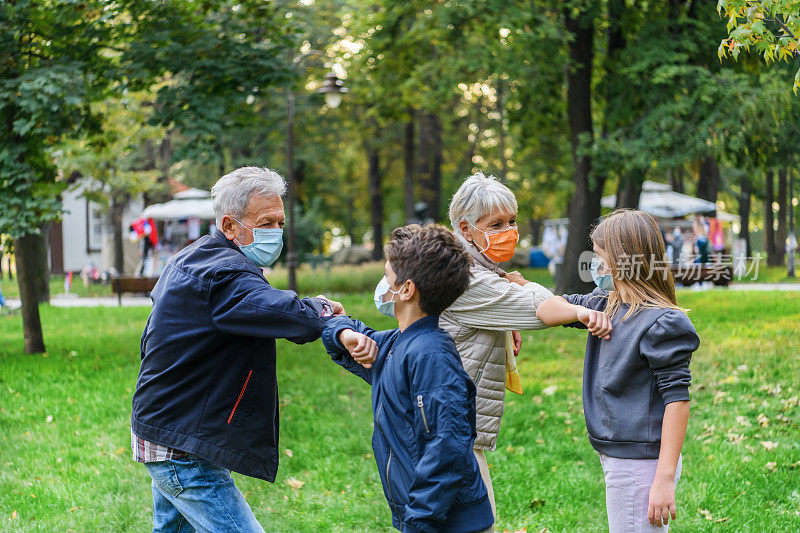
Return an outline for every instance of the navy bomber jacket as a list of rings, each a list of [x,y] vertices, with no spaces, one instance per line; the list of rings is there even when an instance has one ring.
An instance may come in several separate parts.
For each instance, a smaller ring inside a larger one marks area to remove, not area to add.
[[[464,370],[452,339],[447,332],[438,327],[438,315],[430,315],[416,321],[404,330],[376,331],[349,317],[333,317],[326,325],[322,338],[328,352],[336,363],[371,384],[374,421],[372,445],[385,495],[390,507],[394,527],[405,532],[477,532],[489,528],[495,521],[473,449],[475,436],[475,386]],[[343,329],[351,329],[369,336],[377,342],[379,350],[376,360],[368,370],[355,361],[337,339]]]
[[[199,456],[216,465],[250,476],[273,482],[277,473],[279,424],[276,366],[276,339],[285,338],[299,344],[318,339],[324,327],[324,302],[315,298],[299,299],[294,292],[275,289],[265,280],[260,269],[220,232],[205,236],[181,251],[170,260],[151,294],[153,306],[141,339],[141,365],[133,400],[132,431],[141,438]]]

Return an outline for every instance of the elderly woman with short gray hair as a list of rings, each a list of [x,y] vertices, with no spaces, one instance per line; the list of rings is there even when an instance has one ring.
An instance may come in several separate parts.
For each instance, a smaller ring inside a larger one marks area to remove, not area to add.
[[[470,287],[456,302],[441,314],[440,325],[449,332],[454,339],[464,367],[476,386],[477,432],[474,448],[494,511],[494,493],[485,452],[495,450],[503,411],[508,370],[515,371],[514,356],[518,353],[521,341],[518,330],[542,329],[548,327],[535,316],[538,305],[554,295],[550,291],[538,284],[526,281],[518,272],[506,272],[497,265],[512,259],[518,239],[517,218],[518,205],[513,192],[493,177],[478,173],[465,180],[452,199],[448,211],[454,232],[473,258]],[[518,382],[509,384],[512,391],[519,386]]]

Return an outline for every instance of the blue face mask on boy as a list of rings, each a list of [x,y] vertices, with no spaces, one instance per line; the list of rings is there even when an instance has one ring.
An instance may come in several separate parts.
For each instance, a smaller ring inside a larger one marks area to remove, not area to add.
[[[235,218],[232,218],[238,223],[252,232],[254,240],[250,245],[242,245],[234,239],[236,243],[245,256],[252,261],[259,267],[267,267],[272,265],[277,259],[282,251],[283,243],[283,228],[250,228],[239,221]]]
[[[377,286],[374,293],[374,302],[376,307],[379,312],[389,317],[396,318],[395,311],[395,306],[394,295],[399,293],[402,291],[392,291],[385,275],[380,281]],[[388,293],[392,293],[392,298],[388,301],[384,302],[383,297]]]
[[[599,272],[600,268],[605,266],[602,260],[596,257],[592,259],[590,266],[590,273],[595,284],[601,289],[608,291],[614,290],[615,288],[613,278],[610,272],[602,275]]]

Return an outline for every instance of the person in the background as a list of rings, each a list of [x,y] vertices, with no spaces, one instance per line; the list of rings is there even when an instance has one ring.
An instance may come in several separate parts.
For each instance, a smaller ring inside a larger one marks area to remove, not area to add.
[[[703,264],[708,262],[709,256],[707,231],[705,223],[700,219],[696,219],[693,223],[694,238],[697,257],[695,263]]]
[[[680,261],[683,247],[683,236],[680,228],[681,227],[677,226],[673,229],[671,243],[672,255],[672,263],[677,265]]]
[[[592,293],[552,297],[538,307],[537,316],[547,324],[586,327],[585,317],[588,308],[603,314],[588,323],[596,329],[587,339],[583,381],[583,405],[590,443],[598,453],[605,477],[608,524],[611,533],[666,532],[668,521],[677,517],[675,489],[681,475],[681,455],[689,414],[690,359],[699,344],[699,337],[685,311],[677,305],[671,271],[651,271],[651,259],[664,257],[664,246],[656,221],[648,214],[635,210],[620,210],[606,217],[591,233],[596,256],[592,263],[592,277],[598,287]],[[630,267],[630,257],[643,259],[634,267]]]
[[[218,232],[201,238],[172,257],[151,294],[154,303],[141,339],[141,366],[132,403],[132,447],[134,460],[143,463],[152,479],[154,532],[213,531],[260,532],[264,531],[232,479],[230,471],[274,482],[278,466],[278,395],[276,371],[276,339],[283,338],[300,344],[320,338],[326,316],[344,313],[342,306],[323,297],[301,299],[293,292],[273,288],[263,276],[261,268],[271,265],[280,254],[285,216],[282,199],[286,183],[275,171],[246,166],[221,177],[211,191]]]
[[[521,339],[518,330],[540,329],[548,327],[535,315],[538,304],[554,295],[539,284],[526,281],[518,272],[505,272],[498,265],[512,258],[518,241],[517,216],[517,201],[512,191],[495,179],[478,173],[465,180],[452,199],[449,209],[449,216],[454,232],[473,259],[470,284],[466,292],[441,314],[440,325],[453,336],[465,370],[477,387],[477,436],[474,449],[494,509],[494,492],[485,451],[495,450],[503,412],[507,374],[512,377],[516,372],[515,356],[519,353]],[[509,381],[509,385],[521,393],[520,384]]]

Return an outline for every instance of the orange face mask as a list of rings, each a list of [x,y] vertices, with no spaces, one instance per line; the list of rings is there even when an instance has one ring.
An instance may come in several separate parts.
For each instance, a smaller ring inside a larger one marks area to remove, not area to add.
[[[486,236],[488,244],[486,248],[480,251],[487,257],[495,263],[500,263],[508,261],[514,256],[516,245],[519,239],[518,229],[513,226],[505,230],[495,233],[490,234],[470,224],[475,229],[482,232]]]

